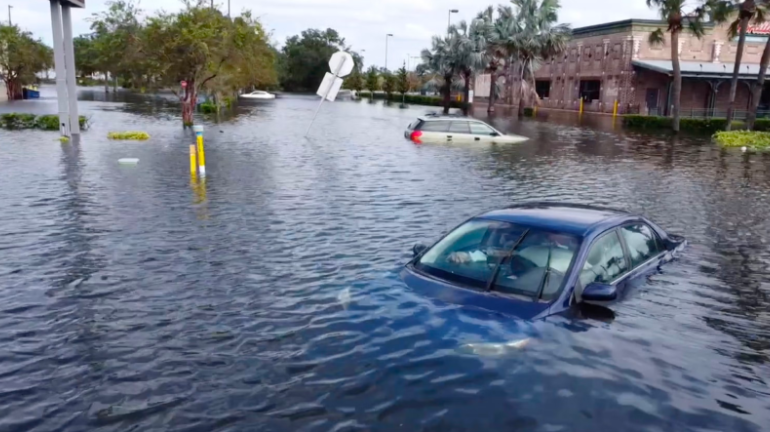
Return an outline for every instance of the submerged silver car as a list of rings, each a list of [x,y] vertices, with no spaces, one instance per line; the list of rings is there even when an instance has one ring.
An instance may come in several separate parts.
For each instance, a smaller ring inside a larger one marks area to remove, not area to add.
[[[466,117],[430,115],[426,115],[417,119],[408,126],[404,136],[416,143],[488,143],[505,144],[520,143],[529,139],[525,137],[514,135],[505,135],[482,121]]]

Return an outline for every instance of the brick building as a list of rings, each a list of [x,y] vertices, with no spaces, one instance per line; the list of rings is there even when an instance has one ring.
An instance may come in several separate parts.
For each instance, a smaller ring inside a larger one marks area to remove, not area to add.
[[[539,106],[543,108],[567,109],[578,110],[580,97],[584,99],[584,110],[599,112],[612,112],[614,103],[618,100],[621,113],[636,112],[647,114],[668,114],[670,107],[669,93],[672,79],[671,50],[668,34],[664,45],[651,45],[648,40],[650,33],[659,28],[666,29],[666,23],[662,21],[633,19],[574,29],[572,38],[564,54],[541,64],[535,72],[537,92],[541,100]],[[680,34],[679,51],[683,80],[681,102],[682,116],[723,116],[727,108],[729,88],[737,49],[737,40],[730,40],[727,35],[728,25],[705,24],[706,34],[699,39],[687,32]],[[770,25],[750,27],[744,54],[736,100],[736,117],[744,116],[750,100],[750,87],[756,79],[761,55],[770,32]],[[490,76],[481,74],[475,80],[475,96],[486,99],[489,95]],[[510,96],[502,95],[500,103],[518,104],[519,80],[514,77]],[[762,94],[761,110],[770,106],[770,91]]]

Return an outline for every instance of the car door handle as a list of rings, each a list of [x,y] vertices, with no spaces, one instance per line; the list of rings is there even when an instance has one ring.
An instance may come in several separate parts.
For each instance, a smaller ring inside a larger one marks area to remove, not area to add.
[[[451,140],[452,139],[452,135],[447,135],[447,138]]]
[[[475,137],[474,140],[476,141],[480,141],[480,138],[479,137]]]

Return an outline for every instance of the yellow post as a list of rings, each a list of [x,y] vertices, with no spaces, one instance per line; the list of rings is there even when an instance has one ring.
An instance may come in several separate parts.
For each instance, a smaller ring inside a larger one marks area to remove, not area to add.
[[[535,105],[533,111],[533,117],[537,117],[538,107],[539,106]]]
[[[616,117],[618,113],[618,108],[619,104],[618,100],[615,100],[614,103],[613,113],[613,117]]]
[[[196,155],[197,151],[195,145],[190,145],[189,151],[190,169],[191,176],[195,177],[197,174],[197,160]]]
[[[202,178],[206,176],[205,167],[204,140],[203,137],[203,126],[197,125],[193,127],[196,135],[197,147],[197,152],[199,172]]]
[[[580,100],[579,110],[579,114],[582,115],[584,110],[584,101],[582,97]]]

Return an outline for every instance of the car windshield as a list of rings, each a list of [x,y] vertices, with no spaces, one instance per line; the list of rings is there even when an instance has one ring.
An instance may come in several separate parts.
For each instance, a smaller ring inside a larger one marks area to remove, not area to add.
[[[502,293],[522,295],[542,299],[551,299],[559,293],[579,245],[579,239],[571,235],[547,231],[506,222],[481,219],[473,219],[458,227],[426,252],[414,265],[417,269],[442,279],[484,289],[489,289]]]

